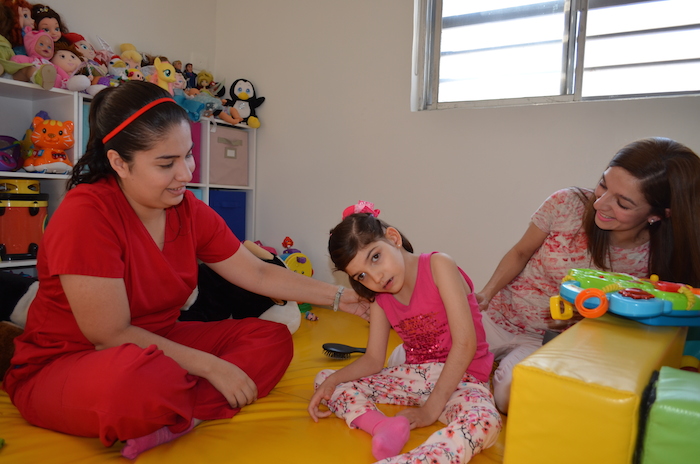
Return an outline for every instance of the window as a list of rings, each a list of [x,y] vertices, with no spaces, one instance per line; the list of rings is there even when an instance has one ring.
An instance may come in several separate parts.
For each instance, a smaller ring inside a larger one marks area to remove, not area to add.
[[[624,98],[700,93],[700,0],[416,0],[414,46],[413,110],[426,109],[574,101],[578,100]]]

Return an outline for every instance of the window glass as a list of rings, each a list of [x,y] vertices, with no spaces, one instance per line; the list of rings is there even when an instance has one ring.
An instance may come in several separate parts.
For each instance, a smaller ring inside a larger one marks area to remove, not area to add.
[[[424,18],[435,17],[435,27],[420,36],[427,40],[426,51],[435,43],[434,52],[424,54],[425,79],[417,88],[426,95],[437,95],[437,103],[430,97],[424,98],[426,107],[454,107],[456,103],[516,99],[535,102],[567,97],[571,100],[657,95],[700,92],[700,0],[561,0],[545,1],[523,0],[418,0]],[[439,13],[430,15],[431,8]]]

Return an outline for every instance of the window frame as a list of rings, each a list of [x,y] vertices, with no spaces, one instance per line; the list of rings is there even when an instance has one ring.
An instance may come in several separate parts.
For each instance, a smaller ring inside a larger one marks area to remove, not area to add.
[[[700,95],[699,91],[671,92],[653,94],[617,95],[582,97],[582,82],[584,67],[587,16],[589,0],[572,0],[565,4],[564,14],[568,16],[568,37],[576,38],[565,43],[562,59],[562,68],[566,70],[562,75],[561,94],[557,95],[470,101],[438,102],[440,42],[442,27],[442,0],[414,0],[414,36],[412,66],[411,97],[411,111],[465,108],[481,108],[569,103],[583,101],[624,100],[695,95]],[[634,3],[638,0],[592,0],[593,3],[608,3],[615,4]]]

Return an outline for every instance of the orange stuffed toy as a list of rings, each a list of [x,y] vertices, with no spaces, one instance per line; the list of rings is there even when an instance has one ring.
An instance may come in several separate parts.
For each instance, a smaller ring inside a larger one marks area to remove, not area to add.
[[[66,174],[72,170],[72,164],[65,151],[73,147],[74,143],[73,133],[74,125],[72,121],[63,122],[47,119],[37,116],[33,120],[33,130],[31,136],[33,148],[29,157],[25,159],[23,167],[29,172]]]

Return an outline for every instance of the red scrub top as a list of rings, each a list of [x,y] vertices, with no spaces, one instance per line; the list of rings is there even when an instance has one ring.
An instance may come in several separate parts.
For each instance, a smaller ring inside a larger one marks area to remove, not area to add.
[[[167,209],[165,243],[162,252],[158,247],[128,202],[115,179],[111,177],[92,184],[81,184],[69,191],[51,219],[39,248],[37,269],[40,283],[38,293],[30,308],[24,333],[15,339],[15,353],[11,364],[24,367],[13,374],[30,375],[44,364],[62,355],[95,348],[80,331],[62,288],[58,275],[71,274],[124,279],[131,312],[132,324],[160,335],[167,332],[177,321],[182,307],[197,284],[198,266],[197,259],[210,263],[221,261],[231,256],[238,250],[240,243],[220,216],[188,191],[179,205]]]

